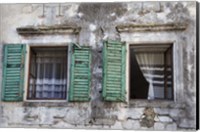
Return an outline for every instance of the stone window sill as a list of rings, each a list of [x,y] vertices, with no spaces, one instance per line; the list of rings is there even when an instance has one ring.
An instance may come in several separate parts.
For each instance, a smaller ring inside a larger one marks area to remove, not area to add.
[[[23,102],[23,106],[28,107],[72,107],[76,104],[85,104],[89,102],[70,102],[64,101],[66,102]]]
[[[129,107],[151,107],[166,108],[183,108],[185,107],[183,103],[172,101],[174,100],[153,100],[137,99],[133,99],[129,101]]]

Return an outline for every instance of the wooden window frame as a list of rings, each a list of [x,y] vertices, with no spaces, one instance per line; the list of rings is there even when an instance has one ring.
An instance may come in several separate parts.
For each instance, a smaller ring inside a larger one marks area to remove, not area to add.
[[[128,51],[127,54],[127,64],[126,69],[127,67],[126,73],[127,73],[126,77],[128,78],[126,82],[128,87],[127,88],[126,90],[128,91],[127,98],[128,102],[132,101],[133,100],[143,100],[150,101],[150,100],[146,99],[134,99],[130,98],[130,74],[131,76],[130,72],[131,68],[130,63],[131,56],[130,58],[130,51],[131,47],[138,46],[144,46],[157,45],[155,46],[160,45],[170,45],[170,46],[167,50],[171,48],[171,62],[172,72],[171,74],[172,78],[171,76],[172,88],[172,96],[171,94],[172,98],[171,99],[167,99],[164,97],[163,99],[155,99],[151,100],[151,101],[160,101],[158,100],[165,101],[170,101],[170,102],[175,100],[174,96],[175,92],[174,87],[174,62],[173,64],[174,60],[174,43],[172,42],[166,42],[162,43],[158,42],[148,42],[150,43],[146,42],[144,43],[140,42],[142,43],[128,43],[127,50]],[[165,92],[164,91],[164,95],[165,97]],[[165,88],[164,89],[165,91]]]
[[[71,52],[71,47],[70,45],[65,43],[60,43],[62,44],[47,44],[37,45],[33,44],[27,45],[26,53],[26,57],[25,72],[25,79],[24,84],[25,82],[24,87],[25,85],[24,94],[25,92],[24,97],[24,101],[27,102],[68,102],[69,90],[69,86],[70,70],[70,64],[71,58],[70,60],[71,56],[70,54]],[[55,98],[49,99],[43,98],[45,99],[29,99],[28,97],[29,89],[30,71],[31,55],[31,48],[45,48],[49,47],[47,48],[59,47],[57,48],[62,47],[67,47],[67,78],[66,82],[67,84],[66,93],[66,97],[63,99],[57,99]]]

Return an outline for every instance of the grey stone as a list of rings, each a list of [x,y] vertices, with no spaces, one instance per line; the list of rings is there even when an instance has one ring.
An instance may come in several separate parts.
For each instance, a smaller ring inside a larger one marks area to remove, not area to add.
[[[195,129],[195,128],[196,124],[195,126],[196,122],[194,120],[186,119],[181,119],[180,124],[178,126],[182,128],[191,128]]]
[[[163,123],[157,122],[155,123],[154,124],[154,129],[157,130],[164,130],[165,129],[165,125]]]
[[[140,128],[140,124],[139,120],[126,120],[128,121],[123,121],[122,123],[122,127],[125,129],[131,129],[138,130]]]
[[[177,127],[176,123],[171,123],[173,124],[167,124],[165,129],[168,130],[173,130],[171,131],[177,130]]]
[[[53,115],[54,111],[51,111],[54,109],[49,109],[45,107],[41,107],[39,110],[39,114],[38,117],[39,115],[40,124],[43,124],[48,125],[53,124]],[[47,114],[42,114],[45,113]]]
[[[121,122],[117,121],[116,121],[114,125],[111,126],[111,129],[122,129],[122,125]]]
[[[128,121],[123,121],[122,124],[123,129],[132,129],[133,125],[133,121],[131,120],[126,120]]]
[[[169,110],[169,114],[171,117],[175,117],[179,116],[180,112],[180,110],[178,109],[171,109]]]
[[[133,121],[133,129],[135,129],[136,130],[140,128],[140,124],[139,121]]]
[[[136,119],[140,119],[143,114],[144,108],[130,108],[127,112],[127,117],[126,115],[127,118]]]
[[[8,126],[7,121],[5,117],[0,117],[0,128],[3,127],[7,127]]]
[[[159,2],[143,2],[143,8],[144,12],[155,11],[159,11],[160,10],[160,6]]]
[[[84,110],[80,110],[76,108],[72,109],[70,109],[66,114],[66,115],[63,120],[68,123],[70,124],[77,125],[85,124],[89,124],[90,119],[90,115],[89,111]]]
[[[154,119],[154,121],[159,122],[160,121],[158,117],[158,115],[156,115]]]
[[[159,120],[162,122],[173,122],[173,121],[170,117],[166,116],[158,116]]]
[[[169,109],[167,108],[154,108],[155,113],[161,115],[165,115],[169,114]]]
[[[111,118],[96,118],[94,122],[93,120],[93,124],[96,125],[110,125],[108,126],[114,125],[116,120]]]

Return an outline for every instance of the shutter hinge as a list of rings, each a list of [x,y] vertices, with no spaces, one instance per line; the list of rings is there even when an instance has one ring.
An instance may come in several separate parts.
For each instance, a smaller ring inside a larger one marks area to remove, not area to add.
[[[81,46],[77,43],[71,43],[77,46],[79,48],[81,48]]]

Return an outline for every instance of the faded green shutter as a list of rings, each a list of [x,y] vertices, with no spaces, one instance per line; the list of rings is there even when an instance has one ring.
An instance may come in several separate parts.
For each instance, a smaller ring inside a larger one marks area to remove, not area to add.
[[[91,67],[90,69],[91,61],[91,51],[89,47],[78,47],[75,45],[72,46],[71,63],[71,69],[70,82],[69,97],[69,101],[89,101],[90,88],[91,76]]]
[[[23,99],[23,92],[24,74],[24,70],[25,52],[25,45],[19,44],[6,44],[8,45],[4,45],[4,50],[3,67],[3,71],[2,90],[2,100],[5,101],[22,101]]]
[[[125,101],[125,96],[126,78],[125,74],[126,66],[126,47],[125,43],[120,42],[116,41],[106,41],[104,42],[103,53],[103,99],[107,101],[114,101],[118,102]]]

